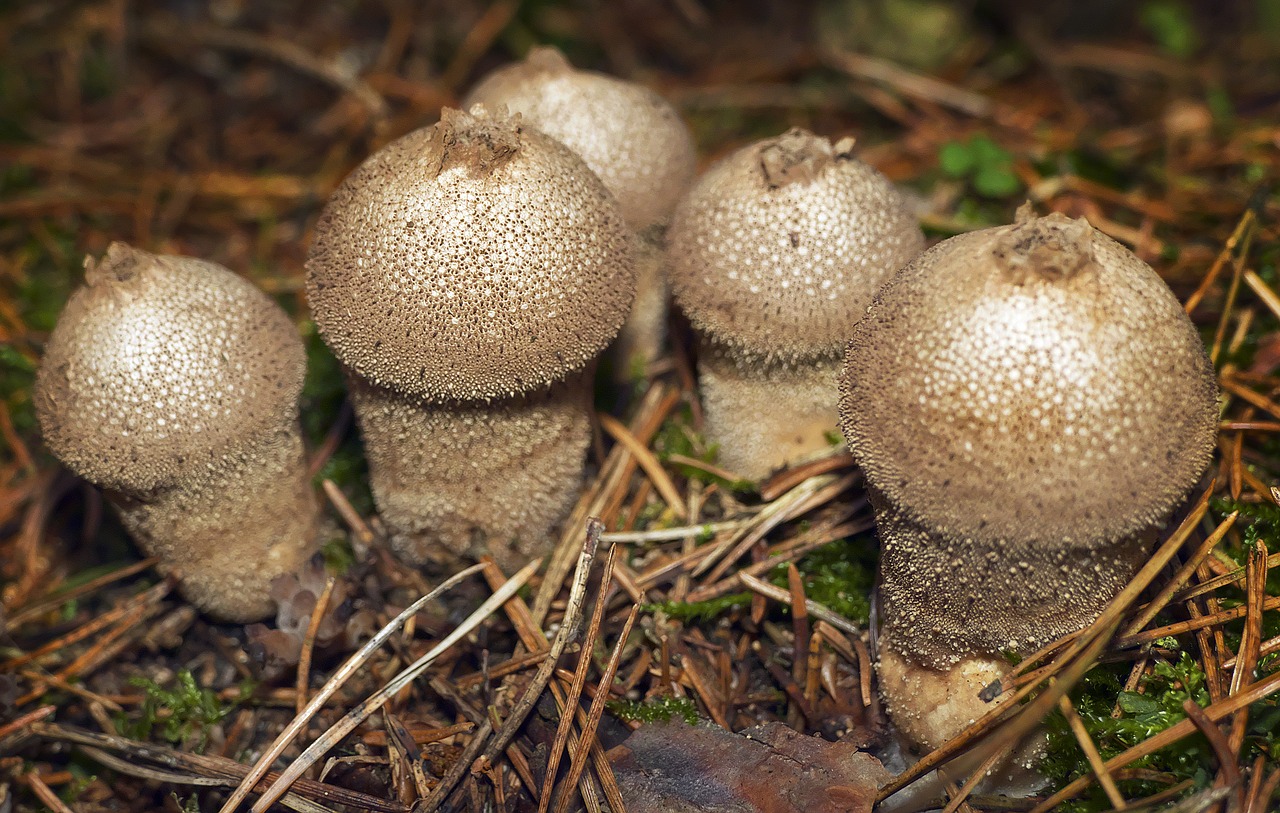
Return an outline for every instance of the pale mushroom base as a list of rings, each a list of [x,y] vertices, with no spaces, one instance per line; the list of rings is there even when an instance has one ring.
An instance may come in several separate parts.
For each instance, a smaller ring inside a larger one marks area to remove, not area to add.
[[[261,620],[273,612],[276,604],[270,596],[271,581],[279,576],[299,570],[318,548],[318,505],[306,474],[306,462],[299,430],[296,424],[266,441],[228,457],[206,477],[169,488],[143,499],[107,492],[125,527],[146,554],[161,558],[160,571],[180,574],[180,593],[204,612],[220,620],[243,623]]]
[[[719,445],[718,463],[734,473],[751,480],[761,479],[776,469],[831,448],[833,438],[839,438],[837,409],[840,362],[839,354],[798,365],[777,363],[763,367],[748,366],[735,359],[726,349],[703,339],[699,344],[699,376],[707,439]]]
[[[980,656],[964,658],[948,670],[935,670],[919,664],[897,652],[890,643],[882,640],[879,646],[877,669],[880,691],[886,710],[899,734],[911,750],[922,755],[938,748],[997,706],[982,700],[979,693],[1009,670],[1009,664],[999,659]],[[1016,795],[1030,795],[1046,782],[1036,768],[1044,754],[1045,740],[1042,732],[1029,737],[1007,758],[993,766],[982,786],[985,790]],[[963,782],[968,776],[952,777],[953,781]],[[960,773],[973,769],[974,765],[964,765]]]
[[[348,384],[369,461],[371,485],[379,512],[392,531],[391,545],[397,554],[411,564],[451,569],[461,562],[489,554],[508,572],[552,548],[552,531],[572,507],[580,490],[584,457],[591,437],[590,386],[592,370],[585,370],[551,387],[504,401],[431,403],[411,400],[348,374]]]
[[[647,368],[661,356],[667,336],[668,306],[669,291],[663,266],[664,254],[659,242],[662,238],[659,233],[651,232],[638,238],[636,258],[637,286],[633,307],[610,352],[614,362],[613,379],[620,382],[627,382],[644,375]]]

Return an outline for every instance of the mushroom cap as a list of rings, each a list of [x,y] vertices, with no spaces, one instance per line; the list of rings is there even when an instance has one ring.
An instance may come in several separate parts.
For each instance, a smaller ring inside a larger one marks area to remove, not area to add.
[[[1056,214],[1035,219],[1020,212],[1019,223],[957,236],[938,244],[901,271],[878,295],[849,342],[841,384],[841,427],[869,482],[909,518],[947,537],[1078,547],[1101,546],[1164,521],[1206,469],[1214,447],[1218,414],[1215,376],[1200,339],[1175,297],[1147,264],[1085,222]]]
[[[673,107],[654,91],[639,84],[593,72],[574,69],[557,49],[544,47],[533,49],[523,61],[493,71],[471,90],[464,107],[479,103],[495,111],[504,106],[513,113],[520,113],[526,122],[568,146],[586,162],[618,201],[625,220],[638,232],[666,220],[695,173],[696,153],[691,134]]]
[[[836,144],[798,128],[740,149],[716,164],[698,182],[677,208],[668,236],[668,266],[674,297],[699,332],[743,355],[791,361],[840,353],[852,327],[886,279],[923,250],[922,230],[895,188],[882,174],[853,157],[849,138]]]
[[[520,125],[519,117],[489,117],[478,105],[470,114],[446,109],[439,124],[407,134],[371,156],[342,183],[321,215],[307,268],[308,297],[320,331],[339,359],[370,382],[429,400],[474,400],[510,396],[549,384],[584,366],[607,346],[627,317],[634,294],[633,240],[612,197],[580,158],[554,139]]]
[[[150,254],[117,241],[100,261],[86,260],[86,284],[72,295],[48,341],[33,394],[45,443],[70,469],[100,486],[138,496],[179,482],[295,422],[305,370],[305,353],[295,328],[285,313],[254,285],[218,264],[192,258]]]

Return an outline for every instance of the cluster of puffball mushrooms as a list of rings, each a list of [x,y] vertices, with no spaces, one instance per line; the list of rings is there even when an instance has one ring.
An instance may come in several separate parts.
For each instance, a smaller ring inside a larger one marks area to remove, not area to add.
[[[693,140],[673,109],[648,88],[571,67],[557,51],[540,49],[478,83],[465,106],[375,152],[343,182],[321,214],[307,267],[307,297],[321,334],[343,366],[369,462],[372,489],[396,554],[417,566],[440,566],[489,553],[506,566],[544,553],[579,490],[591,428],[592,383],[598,356],[615,342],[623,368],[661,352],[669,293],[694,328],[707,433],[726,467],[751,479],[825,449],[838,425],[865,476],[883,544],[877,662],[886,708],[912,746],[934,748],[983,713],[978,691],[1006,669],[1003,653],[1026,654],[1091,620],[1143,563],[1157,535],[1211,461],[1218,410],[1214,375],[1197,334],[1170,291],[1149,266],[1082,220],[1019,210],[1016,223],[957,236],[925,250],[921,228],[893,184],[854,156],[852,139],[832,141],[799,129],[743,147],[696,179]],[[155,255],[117,243],[88,268],[49,341],[34,393],[45,441],[68,468],[101,487],[140,546],[180,577],[185,596],[215,618],[246,623],[269,614],[271,579],[299,570],[317,548],[318,508],[306,472],[296,410],[306,362],[295,326],[266,296],[225,268],[195,259]]]

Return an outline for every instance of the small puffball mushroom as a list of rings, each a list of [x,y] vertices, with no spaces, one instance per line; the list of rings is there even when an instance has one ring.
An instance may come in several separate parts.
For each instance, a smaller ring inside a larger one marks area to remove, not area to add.
[[[495,111],[505,107],[529,124],[565,144],[586,162],[617,200],[625,220],[639,236],[637,263],[637,294],[632,313],[617,339],[620,373],[657,358],[665,338],[667,287],[662,267],[661,239],[671,212],[693,178],[697,156],[691,134],[673,107],[654,91],[639,84],[594,72],[575,69],[554,47],[534,48],[523,61],[499,68],[481,80],[470,92],[464,106],[480,103]]]
[[[596,356],[609,344],[626,318],[634,293],[633,240],[611,195],[581,159],[562,144],[520,123],[520,117],[490,116],[478,105],[469,113],[445,109],[438,124],[410,133],[371,156],[344,181],[326,207],[317,225],[307,276],[308,296],[319,330],[348,372],[353,401],[369,460],[374,495],[398,553],[417,565],[491,553],[506,567],[545,551],[550,530],[576,498],[590,434],[590,376]]]
[[[160,557],[162,571],[179,571],[183,596],[214,617],[237,622],[256,621],[272,612],[271,580],[301,567],[317,548],[318,507],[307,476],[297,416],[305,369],[305,350],[289,317],[255,286],[220,265],[191,258],[155,255],[114,242],[100,262],[86,261],[86,284],[70,298],[49,340],[33,393],[45,444],[74,472],[104,489],[127,529],[147,554]]]
[[[887,178],[852,156],[852,138],[835,144],[800,128],[739,150],[711,167],[679,205],[669,233],[669,265],[674,296],[698,332],[700,377],[708,437],[719,444],[721,463],[750,479],[830,445],[828,436],[836,431],[837,378],[844,347],[851,330],[882,283],[923,249],[923,235],[905,203]]]
[[[841,383],[841,427],[868,482],[882,542],[879,655],[882,692],[894,720],[917,746],[935,748],[986,711],[973,688],[1008,669],[1002,653],[1026,654],[1090,622],[1145,561],[1162,526],[1203,474],[1214,449],[1218,413],[1215,378],[1198,335],[1174,296],[1149,266],[1084,221],[1057,215],[1037,218],[1025,206],[1014,224],[953,237],[932,248],[893,277],[852,332]]]

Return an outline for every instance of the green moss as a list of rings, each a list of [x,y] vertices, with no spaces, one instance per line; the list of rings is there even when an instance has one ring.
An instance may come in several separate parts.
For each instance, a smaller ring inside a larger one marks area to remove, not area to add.
[[[1209,701],[1200,665],[1184,651],[1176,663],[1160,660],[1154,664],[1153,673],[1142,680],[1142,693],[1122,690],[1129,664],[1106,664],[1091,670],[1071,694],[1073,703],[1104,761],[1186,719],[1182,704],[1189,698],[1203,708]],[[1214,755],[1210,746],[1198,733],[1134,762],[1133,766],[1166,773],[1176,781],[1192,779],[1196,790],[1207,786],[1213,778]],[[1059,787],[1090,770],[1062,714],[1056,712],[1047,719],[1048,748],[1040,770]],[[1072,813],[1087,813],[1112,809],[1104,794],[1096,785],[1085,795],[1061,808]],[[1148,781],[1119,781],[1120,790],[1130,799],[1157,793],[1167,786]],[[1119,718],[1111,718],[1112,707],[1118,704],[1123,712]]]
[[[796,564],[804,579],[806,598],[823,605],[847,619],[863,625],[870,621],[870,595],[874,586],[877,563],[876,545],[867,536],[837,540],[808,554]],[[783,589],[788,587],[786,566],[780,565],[771,575],[772,582]]]
[[[751,594],[743,591],[699,602],[680,602],[668,601],[652,603],[642,605],[642,610],[651,613],[660,612],[671,618],[687,623],[695,623],[713,620],[722,614],[731,610],[747,606],[750,602]]]
[[[232,712],[242,702],[238,700],[225,703],[210,689],[199,687],[190,671],[185,669],[178,672],[172,688],[165,688],[150,680],[141,677],[131,679],[130,684],[143,690],[144,698],[136,718],[120,717],[118,721],[122,731],[128,736],[138,739],[147,739],[158,725],[163,739],[175,744],[187,741],[194,735],[199,735],[197,750],[202,752],[207,743],[211,728]],[[240,697],[245,699],[251,692],[250,687],[242,687]]]
[[[631,721],[638,721],[643,723],[668,722],[677,716],[691,726],[698,722],[697,707],[692,699],[667,696],[654,696],[642,702],[623,699],[609,701],[607,706],[611,713],[622,720]]]
[[[679,455],[711,464],[716,463],[719,445],[707,442],[703,436],[692,428],[692,411],[685,403],[665,421],[655,436],[652,446],[657,457],[666,465],[687,479],[708,484],[716,484],[739,493],[749,493],[755,490],[755,484],[747,480],[730,480],[716,475],[696,466],[670,461],[671,455]]]

